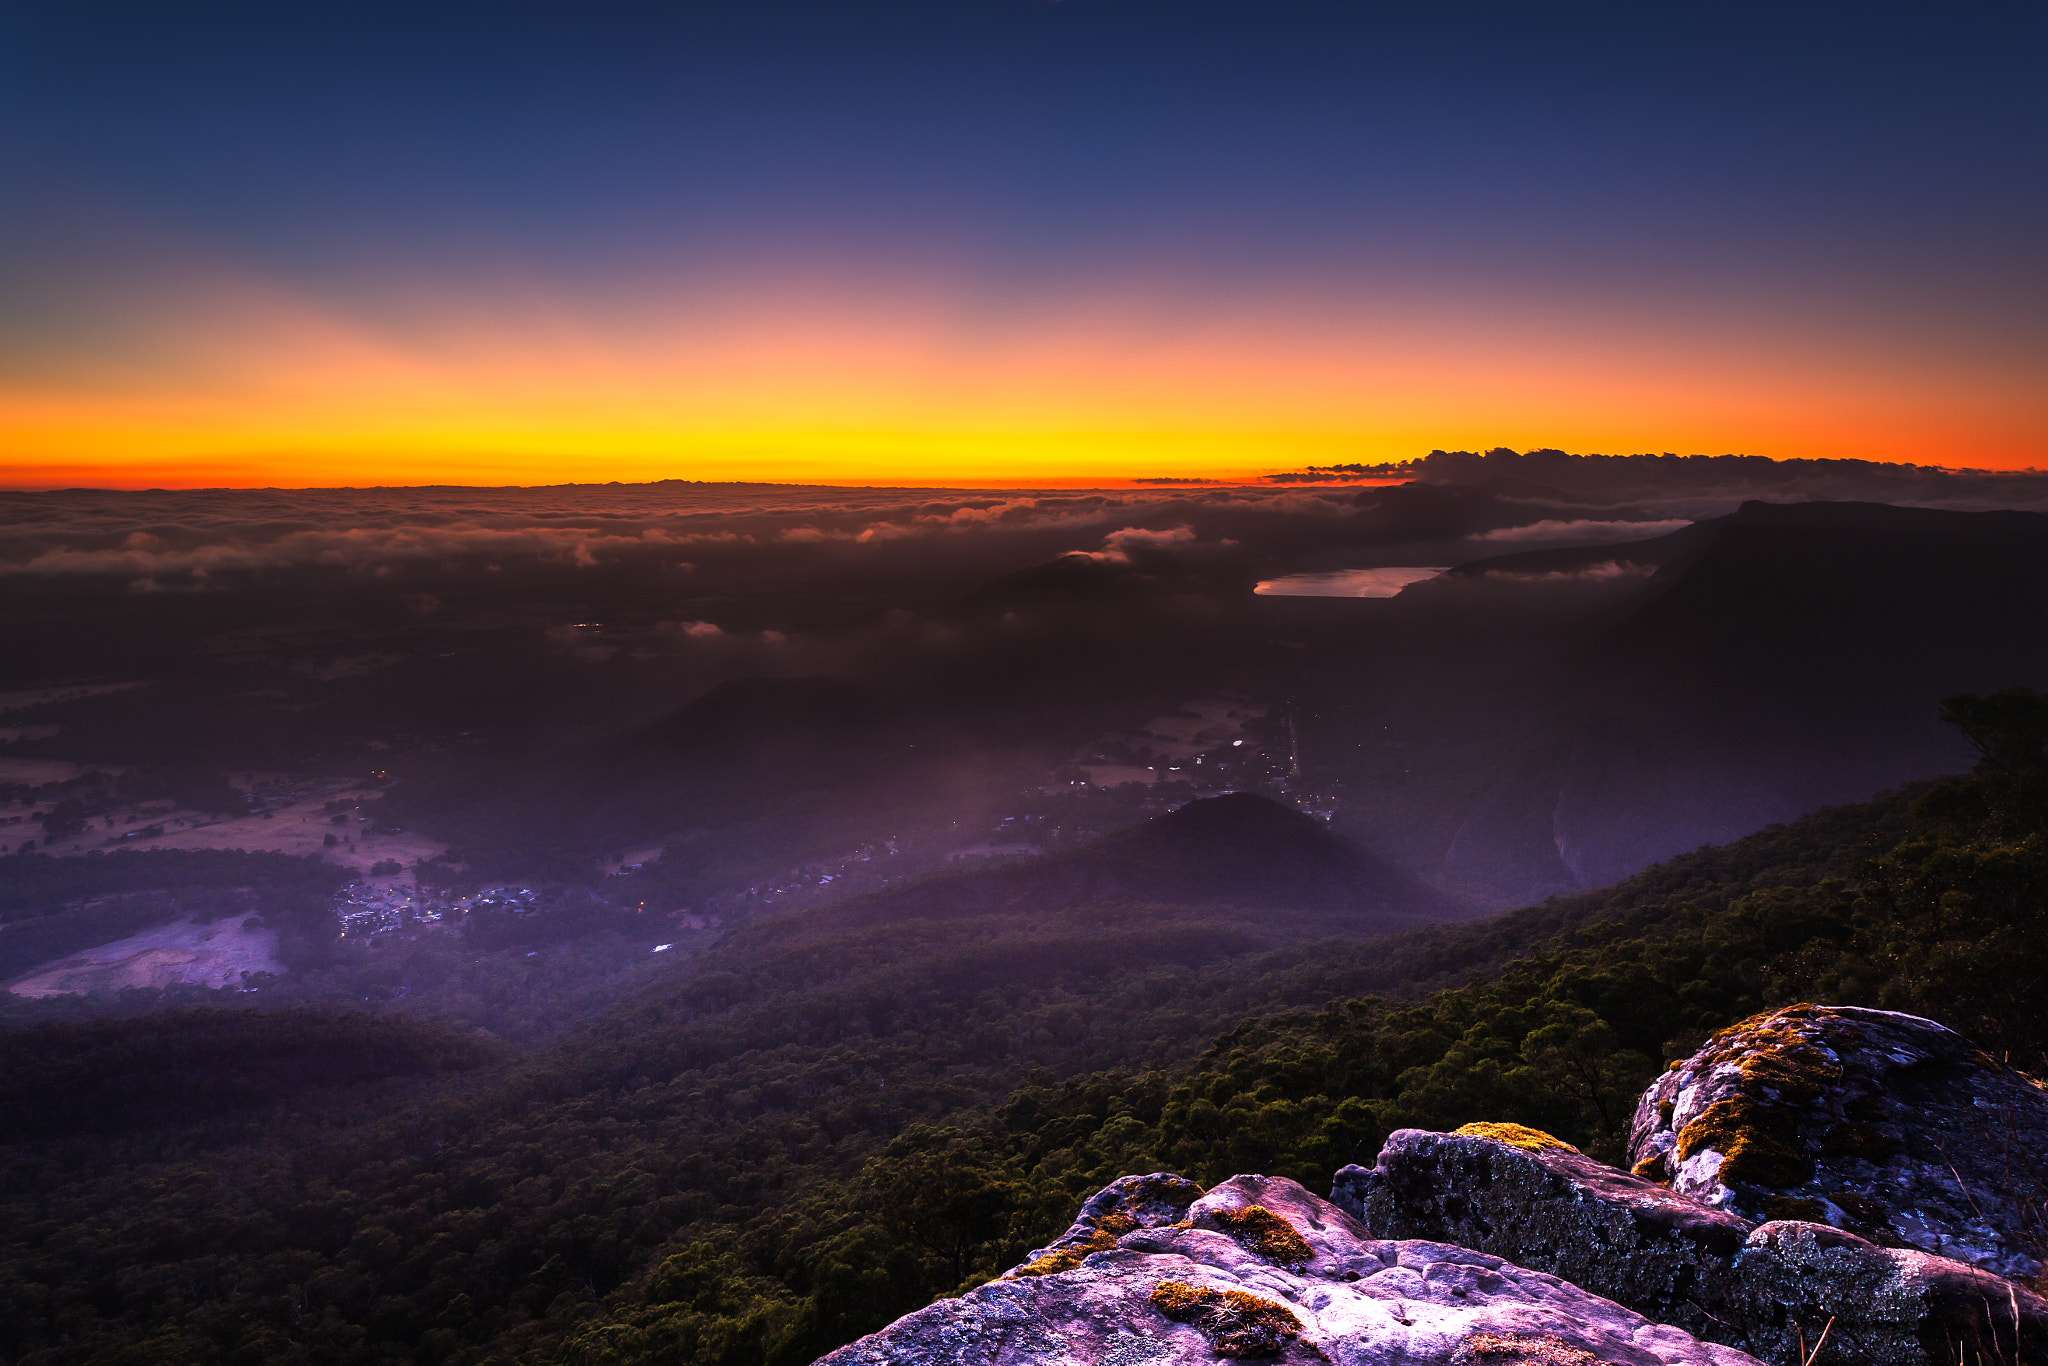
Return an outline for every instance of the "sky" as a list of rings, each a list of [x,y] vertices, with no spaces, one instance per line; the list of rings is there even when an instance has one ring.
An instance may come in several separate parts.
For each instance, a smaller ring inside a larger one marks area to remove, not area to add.
[[[680,3],[0,0],[0,486],[515,484],[670,478],[969,485],[1223,476],[1495,446],[1845,457],[2006,469],[2048,465],[2048,9],[2036,0],[1944,5],[1145,3],[1140,0]]]

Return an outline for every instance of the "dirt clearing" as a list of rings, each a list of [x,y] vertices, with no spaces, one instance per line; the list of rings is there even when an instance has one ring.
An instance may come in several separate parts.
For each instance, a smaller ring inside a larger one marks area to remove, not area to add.
[[[203,925],[186,918],[43,965],[8,988],[15,995],[33,998],[93,991],[117,991],[129,988],[159,989],[176,985],[196,985],[214,988],[240,986],[245,974],[284,972],[277,958],[278,936],[274,930],[255,928],[253,917],[230,916]]]

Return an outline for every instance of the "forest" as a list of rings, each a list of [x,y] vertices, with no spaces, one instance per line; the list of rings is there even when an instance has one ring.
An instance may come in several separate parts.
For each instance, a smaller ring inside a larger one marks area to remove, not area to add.
[[[1932,1013],[2025,1068],[2047,1067],[2048,698],[2019,689],[1945,704],[1980,756],[1975,772],[1836,808],[1660,864],[1616,886],[1483,920],[1366,939],[1309,939],[1233,908],[1091,903],[1026,917],[988,908],[892,920],[848,913],[737,932],[681,982],[653,983],[552,1045],[520,1050],[428,1021],[344,1013],[192,1010],[17,1030],[5,1036],[6,1113],[56,1117],[9,1126],[0,1157],[0,1358],[8,1362],[804,1362],[921,1304],[997,1274],[1058,1231],[1086,1192],[1125,1171],[1174,1170],[1206,1183],[1249,1169],[1325,1187],[1336,1165],[1369,1158],[1393,1128],[1503,1119],[1544,1128],[1603,1158],[1617,1157],[1632,1097],[1663,1064],[1749,1012],[1802,998]]]

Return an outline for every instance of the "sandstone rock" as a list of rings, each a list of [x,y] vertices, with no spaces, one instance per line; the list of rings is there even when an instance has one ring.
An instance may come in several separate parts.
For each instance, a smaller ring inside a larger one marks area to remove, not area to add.
[[[1708,1340],[1735,1346],[1768,1361],[1797,1363],[1827,1329],[1828,1345],[1820,1365],[1941,1366],[1965,1355],[1984,1362],[2048,1356],[2048,1302],[1974,1267],[1911,1250],[1883,1248],[1835,1228],[1790,1220],[1757,1225],[1735,1213],[1605,1166],[1564,1147],[1525,1146],[1483,1137],[1404,1130],[1391,1135],[1372,1170],[1349,1166],[1337,1173],[1332,1198],[1381,1237],[1429,1239],[1460,1244],[1548,1273]]]
[[[1825,1366],[1844,1360],[1934,1366],[1967,1359],[1985,1363],[2039,1360],[2048,1353],[2048,1302],[1989,1272],[1915,1250],[1884,1248],[1831,1226],[1795,1221],[1764,1223],[1752,1232],[1736,1262],[1742,1297],[1744,1340],[1763,1345],[1775,1340],[1782,1360],[1797,1361],[1787,1349],[1793,1325],[1803,1323],[1806,1330],[1795,1341],[1810,1347],[1815,1339],[1811,1326],[1824,1315],[1835,1319],[1833,1333],[1843,1335],[1820,1361]]]
[[[1087,1200],[1069,1228],[1048,1246],[1033,1251],[1021,1265],[1005,1273],[1006,1278],[1039,1276],[1073,1269],[1089,1254],[1114,1246],[1118,1237],[1133,1230],[1178,1222],[1186,1217],[1189,1207],[1204,1194],[1198,1184],[1169,1172],[1119,1177]]]
[[[1001,1278],[955,1299],[942,1300],[824,1358],[832,1366],[1031,1366],[1082,1362],[1113,1366],[1214,1362],[1220,1357],[1356,1366],[1758,1366],[1740,1351],[1701,1341],[1548,1276],[1479,1252],[1424,1241],[1372,1241],[1351,1217],[1288,1180],[1237,1176],[1186,1207],[1187,1220],[1136,1225],[1068,1270]],[[1118,1183],[1090,1201],[1075,1229],[1094,1217],[1082,1241],[1096,1237],[1115,1215],[1137,1220],[1131,1190]],[[1281,1238],[1252,1208],[1271,1214],[1300,1246]],[[1166,1177],[1132,1178],[1164,1193]]]
[[[1757,1016],[1721,1033],[1646,1090],[1632,1124],[1629,1155],[1637,1173],[1749,1220],[1801,1220],[1840,1227],[1882,1245],[1913,1248],[2033,1282],[2048,1262],[2048,1092],[2030,1078],[1990,1058],[1949,1029],[1918,1017],[1876,1010],[1800,1005]]]
[[[1405,1130],[1392,1134],[1371,1170],[1351,1165],[1337,1172],[1331,1197],[1380,1237],[1429,1239],[1482,1250],[1560,1277],[1659,1321],[1711,1333],[1737,1293],[1733,1264],[1755,1224],[1562,1148],[1528,1149],[1491,1139]]]

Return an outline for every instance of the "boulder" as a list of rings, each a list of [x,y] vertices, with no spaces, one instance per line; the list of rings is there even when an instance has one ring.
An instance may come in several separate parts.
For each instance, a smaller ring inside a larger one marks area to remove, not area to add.
[[[1073,1229],[1048,1250],[1111,1238],[1070,1265],[1031,1270],[1031,1263],[955,1299],[942,1300],[823,1358],[833,1366],[1028,1366],[1083,1362],[1111,1366],[1213,1363],[1219,1358],[1340,1366],[1752,1366],[1753,1358],[1644,1317],[1544,1273],[1517,1267],[1495,1256],[1430,1241],[1374,1241],[1351,1216],[1288,1180],[1238,1176],[1183,1206],[1185,1219],[1159,1220],[1185,1189],[1157,1175],[1118,1182],[1089,1202]]]
[[[1474,1248],[1553,1274],[1662,1322],[1709,1334],[1728,1313],[1738,1290],[1733,1265],[1755,1224],[1595,1161],[1564,1145],[1402,1129],[1388,1138],[1373,1169],[1345,1166],[1335,1177],[1331,1198],[1380,1237],[1429,1239]]]
[[[1134,1230],[1183,1221],[1191,1205],[1204,1194],[1200,1185],[1169,1172],[1119,1177],[1087,1200],[1069,1228],[1047,1246],[1035,1250],[1017,1267],[1005,1273],[1006,1277],[1035,1276],[1071,1269],[1092,1253],[1112,1247],[1120,1236]]]
[[[1756,1016],[1720,1033],[1648,1088],[1633,1119],[1628,1156],[1637,1174],[1751,1221],[1794,1220],[1832,1225],[1884,1246],[1916,1249],[2033,1283],[2048,1260],[2048,1094],[2038,1082],[1988,1056],[1945,1026],[1914,1016],[1868,1009],[1798,1005]]]
[[[1772,1362],[1799,1363],[1826,1334],[1822,1366],[1943,1366],[1965,1356],[1984,1361],[2048,1357],[2048,1301],[1980,1269],[1910,1249],[1885,1248],[1833,1227],[1798,1221],[1755,1223],[1739,1214],[1595,1162],[1549,1137],[1509,1126],[1471,1126],[1505,1136],[1396,1131],[1371,1169],[1346,1166],[1334,1180],[1332,1199],[1380,1237],[1456,1243],[1549,1273],[1657,1320]]]

